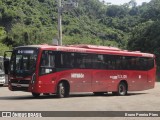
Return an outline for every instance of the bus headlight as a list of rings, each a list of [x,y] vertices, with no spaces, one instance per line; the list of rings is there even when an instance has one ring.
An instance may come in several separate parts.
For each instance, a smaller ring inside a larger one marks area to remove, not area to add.
[[[35,72],[32,76],[32,80],[31,83],[34,84],[36,80],[36,75]]]

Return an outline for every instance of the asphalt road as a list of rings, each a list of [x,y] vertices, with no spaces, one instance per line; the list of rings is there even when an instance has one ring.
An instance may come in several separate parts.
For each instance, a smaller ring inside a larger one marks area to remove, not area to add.
[[[150,90],[135,92],[131,92],[126,96],[114,96],[111,94],[106,95],[102,96],[95,96],[91,93],[80,93],[74,94],[72,93],[69,98],[64,98],[60,99],[55,96],[56,95],[46,96],[43,95],[39,97],[41,98],[36,99],[32,97],[31,93],[23,92],[15,92],[9,91],[7,87],[0,87],[0,111],[160,111],[160,82],[157,82],[155,88]],[[142,118],[118,118],[128,120],[140,119]],[[103,119],[108,120],[108,118],[85,118],[88,119]],[[145,118],[142,120],[149,120],[152,118]],[[160,117],[158,118],[153,118],[151,119],[159,120],[160,118]],[[69,118],[74,120],[76,119],[74,118]],[[118,119],[116,118],[109,118],[112,119]],[[77,119],[83,119],[81,118],[76,118]],[[51,119],[53,118],[48,118]]]

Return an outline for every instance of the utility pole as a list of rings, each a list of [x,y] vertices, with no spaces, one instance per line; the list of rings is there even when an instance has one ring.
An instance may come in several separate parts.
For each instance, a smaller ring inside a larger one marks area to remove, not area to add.
[[[78,7],[78,5],[77,0],[65,0],[67,1],[64,0],[58,0],[58,45],[62,46],[62,14],[64,10],[67,10],[72,9]],[[64,2],[62,6],[62,1]]]
[[[58,0],[58,45],[62,46],[62,4],[61,0]]]

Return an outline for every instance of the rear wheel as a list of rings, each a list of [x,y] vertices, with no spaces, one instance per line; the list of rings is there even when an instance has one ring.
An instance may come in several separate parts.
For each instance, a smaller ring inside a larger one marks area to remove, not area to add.
[[[125,96],[127,93],[127,85],[123,82],[121,82],[118,87],[118,90],[117,95],[121,96]]]
[[[38,98],[40,95],[40,93],[36,93],[32,92],[32,96],[36,98]]]
[[[67,88],[67,84],[66,86],[65,82],[62,82],[58,84],[57,91],[57,96],[60,98],[68,97],[69,95],[69,88]]]

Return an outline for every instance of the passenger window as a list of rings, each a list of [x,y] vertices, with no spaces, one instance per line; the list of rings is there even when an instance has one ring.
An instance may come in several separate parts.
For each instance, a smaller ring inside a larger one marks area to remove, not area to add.
[[[74,58],[75,54],[73,53],[67,53],[63,52],[65,53],[61,53],[61,67],[64,68],[74,68]]]
[[[55,70],[55,56],[53,51],[43,51],[41,59],[40,71],[40,75],[48,74],[54,72]]]

